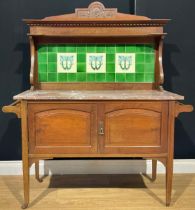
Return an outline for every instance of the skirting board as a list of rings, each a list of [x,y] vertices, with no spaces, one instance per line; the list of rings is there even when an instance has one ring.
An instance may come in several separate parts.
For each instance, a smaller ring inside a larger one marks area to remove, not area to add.
[[[65,174],[135,174],[144,173],[151,174],[151,169],[152,167],[151,160],[47,160],[45,161],[40,161],[40,174],[50,175],[54,174],[58,175]],[[0,175],[22,175],[22,161],[0,161]],[[178,159],[174,161],[174,173],[195,173],[195,159]],[[157,170],[158,173],[165,173],[165,167],[158,161]],[[31,175],[35,174],[34,173],[34,166],[33,164],[30,170]]]

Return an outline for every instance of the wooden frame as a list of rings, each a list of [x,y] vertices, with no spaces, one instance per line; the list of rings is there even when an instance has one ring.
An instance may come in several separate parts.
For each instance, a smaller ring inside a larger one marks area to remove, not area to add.
[[[40,98],[28,99],[23,98],[8,106],[3,107],[3,112],[13,112],[21,119],[22,129],[22,150],[24,193],[24,203],[22,208],[27,208],[29,204],[29,169],[34,162],[35,164],[35,176],[38,181],[42,181],[39,177],[39,160],[44,160],[59,157],[89,157],[97,157],[101,158],[110,157],[139,157],[148,159],[152,159],[152,179],[155,180],[156,174],[157,160],[161,161],[166,167],[166,206],[170,205],[172,184],[174,148],[174,124],[175,118],[182,112],[191,112],[194,107],[176,102],[177,98],[170,99],[164,99],[150,100],[146,98],[141,100],[137,99],[133,100],[112,100],[112,90],[129,90],[129,94],[133,90],[146,90],[163,91],[162,85],[164,80],[164,76],[162,64],[162,57],[163,39],[165,35],[163,32],[163,27],[169,20],[152,20],[146,17],[118,13],[116,8],[107,9],[100,2],[94,2],[84,9],[75,9],[76,13],[45,18],[41,20],[24,20],[30,27],[29,41],[30,39],[31,60],[30,77],[31,91],[54,90],[81,90],[83,91],[110,90],[110,100],[97,98],[97,100],[83,100],[79,98],[76,100],[65,99],[61,100],[44,100]],[[85,43],[86,41],[89,43],[155,43],[155,83],[149,83],[60,83],[38,83],[37,45],[41,43]],[[120,124],[124,122],[130,122],[129,127],[134,135],[135,141],[131,140],[127,129],[124,131]],[[78,131],[75,131],[78,135],[72,135],[69,131],[69,135],[63,131],[65,124],[67,130],[72,128],[76,121],[78,124]],[[114,130],[120,131],[123,138],[118,137],[114,139]],[[142,132],[149,138],[148,143],[142,140]],[[90,139],[87,141],[79,142],[79,135],[84,135],[82,139]],[[112,132],[112,138],[108,139],[108,132]],[[153,123],[147,124],[149,118]],[[78,148],[74,149],[73,141]],[[51,114],[53,118],[48,118]],[[51,122],[55,122],[54,126]],[[56,138],[52,137],[56,134]],[[87,146],[92,147],[87,149]]]

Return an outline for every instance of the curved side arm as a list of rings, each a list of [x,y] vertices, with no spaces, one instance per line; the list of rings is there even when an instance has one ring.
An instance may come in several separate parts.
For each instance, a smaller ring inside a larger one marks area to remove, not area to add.
[[[162,60],[163,46],[163,44],[164,36],[162,36],[159,43],[159,82],[158,80],[159,85],[162,85],[164,82],[164,74]]]
[[[35,47],[34,40],[32,36],[29,36],[30,46],[31,63],[30,72],[30,83],[33,87],[34,85],[34,75],[35,61]]]
[[[2,111],[6,113],[15,113],[19,119],[20,117],[21,119],[21,108],[20,101],[16,101],[11,104],[7,106],[3,106]]]
[[[193,110],[193,106],[191,105],[185,105],[179,102],[176,102],[175,105],[175,115],[177,118],[179,114],[183,112],[192,112]]]

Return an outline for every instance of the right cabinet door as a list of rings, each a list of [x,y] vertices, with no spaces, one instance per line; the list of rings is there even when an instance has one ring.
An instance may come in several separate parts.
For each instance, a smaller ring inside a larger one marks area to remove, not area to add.
[[[100,135],[100,151],[103,153],[121,154],[125,154],[130,153],[130,154],[157,153],[165,153],[167,149],[167,135],[168,113],[168,102],[136,102],[131,102],[105,103],[102,109],[102,120],[103,124],[104,134]]]

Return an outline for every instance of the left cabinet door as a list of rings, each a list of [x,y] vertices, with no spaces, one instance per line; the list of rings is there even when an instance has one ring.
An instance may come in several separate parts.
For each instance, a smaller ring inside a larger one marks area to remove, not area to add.
[[[28,116],[29,138],[29,152],[32,154],[78,154],[97,153],[97,125],[96,127],[97,109],[96,104],[80,103],[62,103],[64,102],[54,103],[39,102],[35,103],[28,103]]]

